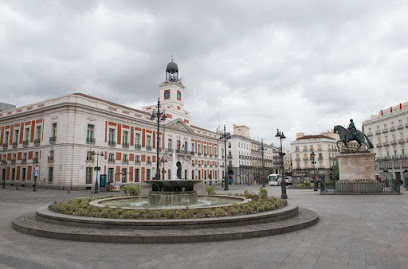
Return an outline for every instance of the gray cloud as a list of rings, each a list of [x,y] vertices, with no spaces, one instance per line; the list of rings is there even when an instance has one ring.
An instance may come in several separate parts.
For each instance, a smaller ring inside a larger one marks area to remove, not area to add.
[[[300,131],[311,134],[330,129],[336,124],[346,125],[351,116],[359,126],[371,113],[377,113],[380,109],[406,101],[405,86],[408,82],[404,72],[408,66],[408,28],[407,5],[398,1],[315,1],[56,1],[11,1],[0,4],[0,82],[1,100],[21,105],[78,91],[127,105],[139,106],[154,103],[158,95],[158,85],[162,82],[166,65],[173,54],[186,86],[185,107],[192,112],[192,123],[212,130],[225,123],[230,129],[234,123],[248,125],[254,138],[277,143],[274,137],[277,127],[286,132],[288,143]]]

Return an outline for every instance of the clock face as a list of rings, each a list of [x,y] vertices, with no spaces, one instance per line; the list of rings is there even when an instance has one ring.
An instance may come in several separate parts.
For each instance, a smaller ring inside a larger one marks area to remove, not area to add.
[[[164,98],[166,99],[170,98],[170,91],[165,91],[164,94]]]
[[[180,100],[181,100],[181,92],[177,92],[177,99]]]

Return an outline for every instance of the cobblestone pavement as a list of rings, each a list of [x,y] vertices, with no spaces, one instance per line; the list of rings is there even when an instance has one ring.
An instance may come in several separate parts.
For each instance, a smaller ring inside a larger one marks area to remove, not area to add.
[[[317,224],[307,229],[280,235],[253,239],[206,243],[141,245],[129,244],[105,244],[55,240],[31,236],[16,232],[11,227],[11,220],[16,217],[33,211],[37,208],[59,200],[89,196],[90,192],[73,191],[69,194],[65,191],[39,189],[35,194],[30,188],[15,189],[8,186],[6,190],[0,189],[0,268],[173,268],[385,268],[408,268],[408,195],[369,195],[365,196],[349,195],[320,195],[312,190],[288,190],[289,203],[294,203],[315,211],[319,214],[320,220]],[[259,186],[239,186],[232,185],[229,192],[241,192],[249,188],[257,191]],[[269,194],[280,197],[280,187],[268,187]],[[221,187],[217,187],[217,192],[223,192]]]

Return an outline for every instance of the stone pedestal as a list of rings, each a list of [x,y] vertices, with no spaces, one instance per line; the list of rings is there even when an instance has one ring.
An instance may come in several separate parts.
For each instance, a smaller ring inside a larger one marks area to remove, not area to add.
[[[338,160],[339,168],[339,179],[342,180],[368,179],[375,180],[375,153],[365,152],[351,152],[349,153],[342,153],[337,156]]]

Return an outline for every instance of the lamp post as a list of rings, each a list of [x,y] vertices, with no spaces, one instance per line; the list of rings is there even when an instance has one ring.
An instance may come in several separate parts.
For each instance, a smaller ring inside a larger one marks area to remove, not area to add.
[[[94,193],[98,193],[99,192],[98,187],[99,187],[98,180],[98,172],[100,168],[99,165],[98,161],[99,157],[100,156],[104,156],[103,152],[96,151],[92,151],[91,154],[92,155],[96,155],[97,157],[97,165],[95,169],[96,171],[96,176],[94,189]]]
[[[6,181],[7,164],[7,162],[8,161],[4,160],[3,159],[2,164],[5,165],[5,171],[3,175],[2,175],[3,177],[2,188],[5,189]]]
[[[314,175],[314,191],[317,191],[318,188],[317,183],[316,174],[315,165],[316,163],[315,158],[315,154],[313,150],[311,154],[311,155],[313,167]]]
[[[284,199],[288,199],[288,197],[286,193],[286,184],[284,176],[284,157],[285,153],[283,153],[282,143],[282,139],[284,139],[286,138],[283,132],[280,132],[278,128],[275,137],[279,137],[280,141],[280,151],[279,155],[281,156],[281,168],[282,172],[281,187],[282,191],[281,198]]]
[[[262,151],[261,155],[262,165],[262,187],[265,188],[265,183],[264,168],[264,153],[265,147],[264,149],[263,139],[261,139],[261,146],[260,150]]]
[[[160,126],[160,121],[162,120],[164,121],[167,117],[165,113],[165,109],[163,112],[160,112],[160,98],[158,98],[157,109],[157,113],[154,109],[151,115],[151,120],[155,120],[153,119],[157,118],[157,131],[156,148],[157,152],[155,153],[157,154],[156,159],[156,173],[155,178],[156,180],[160,180],[160,168],[159,149],[160,143],[159,138],[160,138],[159,134]]]
[[[230,189],[228,189],[227,172],[227,150],[226,143],[227,139],[230,139],[231,137],[230,133],[227,133],[226,131],[226,127],[224,123],[224,131],[222,135],[221,133],[220,139],[224,139],[224,146],[225,150],[224,155],[224,164],[225,168],[224,175],[224,190],[226,191]]]

